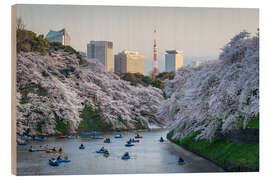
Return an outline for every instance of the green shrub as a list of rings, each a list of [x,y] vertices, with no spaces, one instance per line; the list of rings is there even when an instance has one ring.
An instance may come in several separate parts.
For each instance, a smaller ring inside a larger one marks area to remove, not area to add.
[[[20,100],[20,104],[26,104],[30,102],[31,101],[27,98],[23,98]]]
[[[78,127],[80,129],[86,128],[89,129],[101,129],[108,130],[112,128],[112,124],[105,121],[102,116],[102,111],[99,105],[98,104],[97,108],[93,108],[89,105],[85,105],[85,106],[80,116],[82,119]]]
[[[121,116],[118,116],[117,120],[119,121],[126,126],[127,125],[126,121],[123,120]]]
[[[255,116],[247,120],[248,122],[246,128],[259,128],[259,115],[258,115],[256,116]],[[244,117],[240,116],[236,124],[238,126],[236,127],[243,128],[244,126]]]
[[[68,134],[69,132],[69,127],[70,129],[69,124],[68,122],[64,122],[64,120],[59,117],[55,112],[53,112],[54,114],[56,124],[55,129],[60,132],[64,134]]]
[[[46,49],[50,48],[50,46],[49,41],[46,40],[43,35],[38,35],[37,37],[36,33],[35,33],[31,31],[22,29],[18,29],[16,33],[17,37],[17,52],[18,52],[22,51],[27,52],[31,51],[38,52],[42,55],[46,55]]]
[[[42,128],[45,123],[45,121],[39,121],[37,124],[37,128],[36,128],[38,132],[42,133]]]
[[[174,135],[174,131],[170,131],[167,135],[168,140],[169,139]]]
[[[140,121],[138,120],[134,122],[134,125],[136,129],[140,129],[144,128]]]
[[[151,76],[144,76],[143,74],[137,73],[131,73],[127,72],[129,73],[123,73],[121,74],[115,73],[120,76],[121,79],[128,81],[134,86],[138,86],[139,84],[143,86],[148,86],[150,85],[157,88],[164,89],[164,80],[166,79],[170,79],[170,80],[174,78],[175,73],[173,72],[163,72],[157,75],[155,78]],[[165,98],[165,95],[164,96]]]
[[[247,125],[247,128],[259,128],[259,115],[256,116],[251,118],[250,118]]]

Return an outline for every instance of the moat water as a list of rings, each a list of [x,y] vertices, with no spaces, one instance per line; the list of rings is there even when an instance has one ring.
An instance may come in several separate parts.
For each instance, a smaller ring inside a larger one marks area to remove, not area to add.
[[[41,142],[31,141],[25,146],[17,146],[17,175],[63,175],[74,174],[78,175],[83,174],[132,174],[137,173],[141,174],[146,173],[181,173],[204,172],[222,172],[222,169],[209,161],[198,156],[168,141],[166,138],[167,130],[153,130],[149,132],[139,132],[143,137],[138,144],[134,142],[135,146],[129,147],[125,147],[126,141],[135,136],[135,132],[122,132],[123,138],[117,139],[113,137],[119,133],[104,133],[99,136],[112,139],[110,144],[104,143],[104,140],[95,140],[90,138],[90,136],[81,136],[81,138],[76,140],[65,139],[61,139],[57,137],[50,137],[47,141]],[[59,156],[57,155],[44,152],[29,152],[28,150],[31,145],[38,150],[40,145],[47,145],[54,146],[57,148],[62,147],[65,156],[66,154],[72,162],[66,163],[62,163],[58,166],[54,167],[48,164],[48,159]],[[103,146],[110,151],[110,156],[106,158],[101,154],[95,153]],[[128,160],[122,160],[121,157],[125,152],[129,152],[131,158]],[[178,165],[177,161],[180,155],[186,162],[184,165]],[[79,149],[80,144],[84,144],[86,148],[82,150]],[[162,144],[159,140],[161,136],[166,140]]]

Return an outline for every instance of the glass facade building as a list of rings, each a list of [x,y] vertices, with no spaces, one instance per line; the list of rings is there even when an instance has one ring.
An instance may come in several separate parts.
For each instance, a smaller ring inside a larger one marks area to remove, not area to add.
[[[91,42],[87,44],[87,55],[88,59],[97,59],[105,66],[105,70],[108,72],[113,72],[114,70],[113,50],[113,43],[108,41],[89,41]]]
[[[63,45],[69,45],[70,47],[70,37],[65,28],[59,31],[56,31],[50,30],[46,36],[45,38],[50,42],[59,42]]]
[[[183,67],[183,51],[177,50],[169,50],[171,51],[167,51],[166,50],[167,54],[165,54],[165,70],[168,72],[174,72],[178,70],[179,68]]]

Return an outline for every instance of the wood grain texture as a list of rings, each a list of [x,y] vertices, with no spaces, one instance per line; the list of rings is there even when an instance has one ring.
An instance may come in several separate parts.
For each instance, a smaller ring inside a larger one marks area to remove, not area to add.
[[[16,5],[13,5],[11,8],[11,92],[12,90],[11,95],[11,170],[12,174],[17,175],[17,168],[16,163],[17,158],[16,149],[17,144],[16,141]]]

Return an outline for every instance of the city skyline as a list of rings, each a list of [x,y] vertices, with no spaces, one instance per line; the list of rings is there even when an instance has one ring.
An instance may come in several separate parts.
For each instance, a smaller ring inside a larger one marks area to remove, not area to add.
[[[137,51],[146,57],[146,73],[152,70],[153,64],[153,32],[156,27],[157,31],[158,65],[160,71],[164,71],[165,67],[165,51],[171,49],[179,49],[184,51],[184,60],[190,57],[216,57],[220,54],[220,49],[235,35],[244,29],[254,34],[259,26],[259,9],[223,8],[199,8],[177,7],[133,7],[101,6],[89,6],[47,5],[17,5],[17,17],[21,17],[26,25],[26,28],[44,36],[51,30],[58,30],[66,28],[70,35],[71,39],[71,46],[80,51],[86,52],[87,43],[91,41],[110,41],[114,43],[113,55],[125,50]]]

